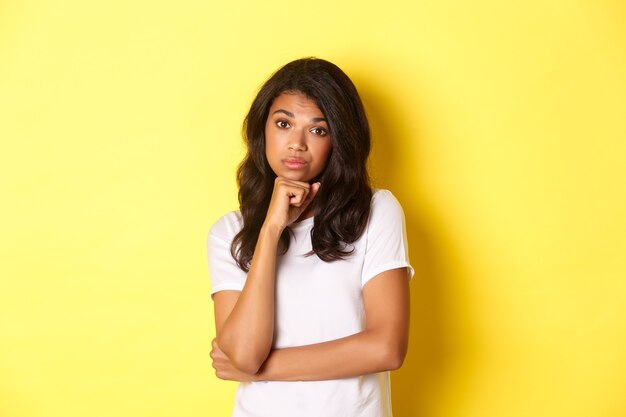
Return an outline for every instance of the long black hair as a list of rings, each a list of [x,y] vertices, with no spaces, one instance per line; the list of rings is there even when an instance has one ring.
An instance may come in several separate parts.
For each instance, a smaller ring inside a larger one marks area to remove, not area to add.
[[[284,92],[299,93],[315,101],[328,123],[332,146],[332,150],[324,170],[314,181],[320,181],[322,185],[312,203],[314,212],[314,226],[311,232],[312,252],[326,262],[347,258],[352,252],[350,245],[362,235],[368,220],[372,193],[366,166],[370,148],[370,133],[369,126],[361,100],[353,83],[341,69],[331,62],[316,58],[304,58],[290,62],[278,70],[263,84],[253,102],[243,124],[243,135],[247,148],[247,153],[237,171],[240,210],[243,218],[243,227],[232,241],[231,252],[239,267],[248,272],[258,237],[268,209],[276,176],[267,161],[265,147],[265,127],[269,111],[274,99]],[[289,234],[286,228],[280,239],[280,249],[283,254],[289,248]]]

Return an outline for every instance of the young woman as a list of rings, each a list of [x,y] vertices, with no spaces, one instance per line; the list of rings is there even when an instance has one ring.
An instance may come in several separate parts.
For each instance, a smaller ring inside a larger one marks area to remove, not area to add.
[[[232,417],[389,417],[391,412],[388,371],[401,367],[407,349],[409,321],[409,280],[414,272],[409,264],[402,207],[388,190],[371,190],[365,164],[370,150],[370,132],[362,103],[352,82],[337,66],[325,60],[309,58],[292,61],[277,71],[260,89],[243,124],[248,153],[238,169],[240,211],[226,214],[214,224],[208,236],[208,256],[217,335],[212,344],[211,358],[219,379],[240,381]]]

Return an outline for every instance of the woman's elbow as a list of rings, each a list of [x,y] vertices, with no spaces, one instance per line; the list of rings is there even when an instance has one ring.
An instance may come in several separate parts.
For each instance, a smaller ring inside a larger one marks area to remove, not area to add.
[[[224,341],[222,342],[219,337],[217,341],[225,355],[226,355],[233,366],[240,371],[252,376],[257,373],[270,352],[263,349],[256,349],[249,346],[237,344],[232,346]]]
[[[403,364],[405,358],[405,354],[401,354],[397,353],[396,354],[392,354],[388,359],[388,370],[396,370],[400,368]]]
[[[261,360],[250,355],[234,355],[230,359],[233,366],[243,373],[250,375],[254,375],[258,373],[260,369],[264,362],[264,360]]]
[[[383,352],[384,362],[383,366],[385,370],[396,370],[400,368],[403,364],[407,351],[407,346],[403,343],[398,343],[394,341],[385,344]]]

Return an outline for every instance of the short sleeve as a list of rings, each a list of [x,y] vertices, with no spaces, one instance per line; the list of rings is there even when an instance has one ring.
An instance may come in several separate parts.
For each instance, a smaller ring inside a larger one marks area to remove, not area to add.
[[[409,262],[404,214],[400,204],[389,190],[378,190],[373,194],[369,220],[366,231],[366,241],[365,254],[361,281],[363,285],[378,274],[391,269],[406,267],[408,271],[408,279],[412,278],[414,271]]]
[[[219,219],[211,228],[207,237],[207,253],[209,274],[211,282],[211,295],[223,290],[242,290],[246,279],[247,273],[239,268],[231,254],[230,250],[232,240],[241,228],[241,219],[237,212],[231,212]]]

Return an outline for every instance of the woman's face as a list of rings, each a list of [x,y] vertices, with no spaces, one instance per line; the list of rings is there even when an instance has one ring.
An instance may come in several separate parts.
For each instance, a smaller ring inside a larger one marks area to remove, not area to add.
[[[285,92],[275,98],[271,106],[265,127],[265,146],[266,156],[270,166],[276,175],[297,181],[309,182],[323,172],[332,148],[328,124],[323,114],[314,101],[299,93]]]

